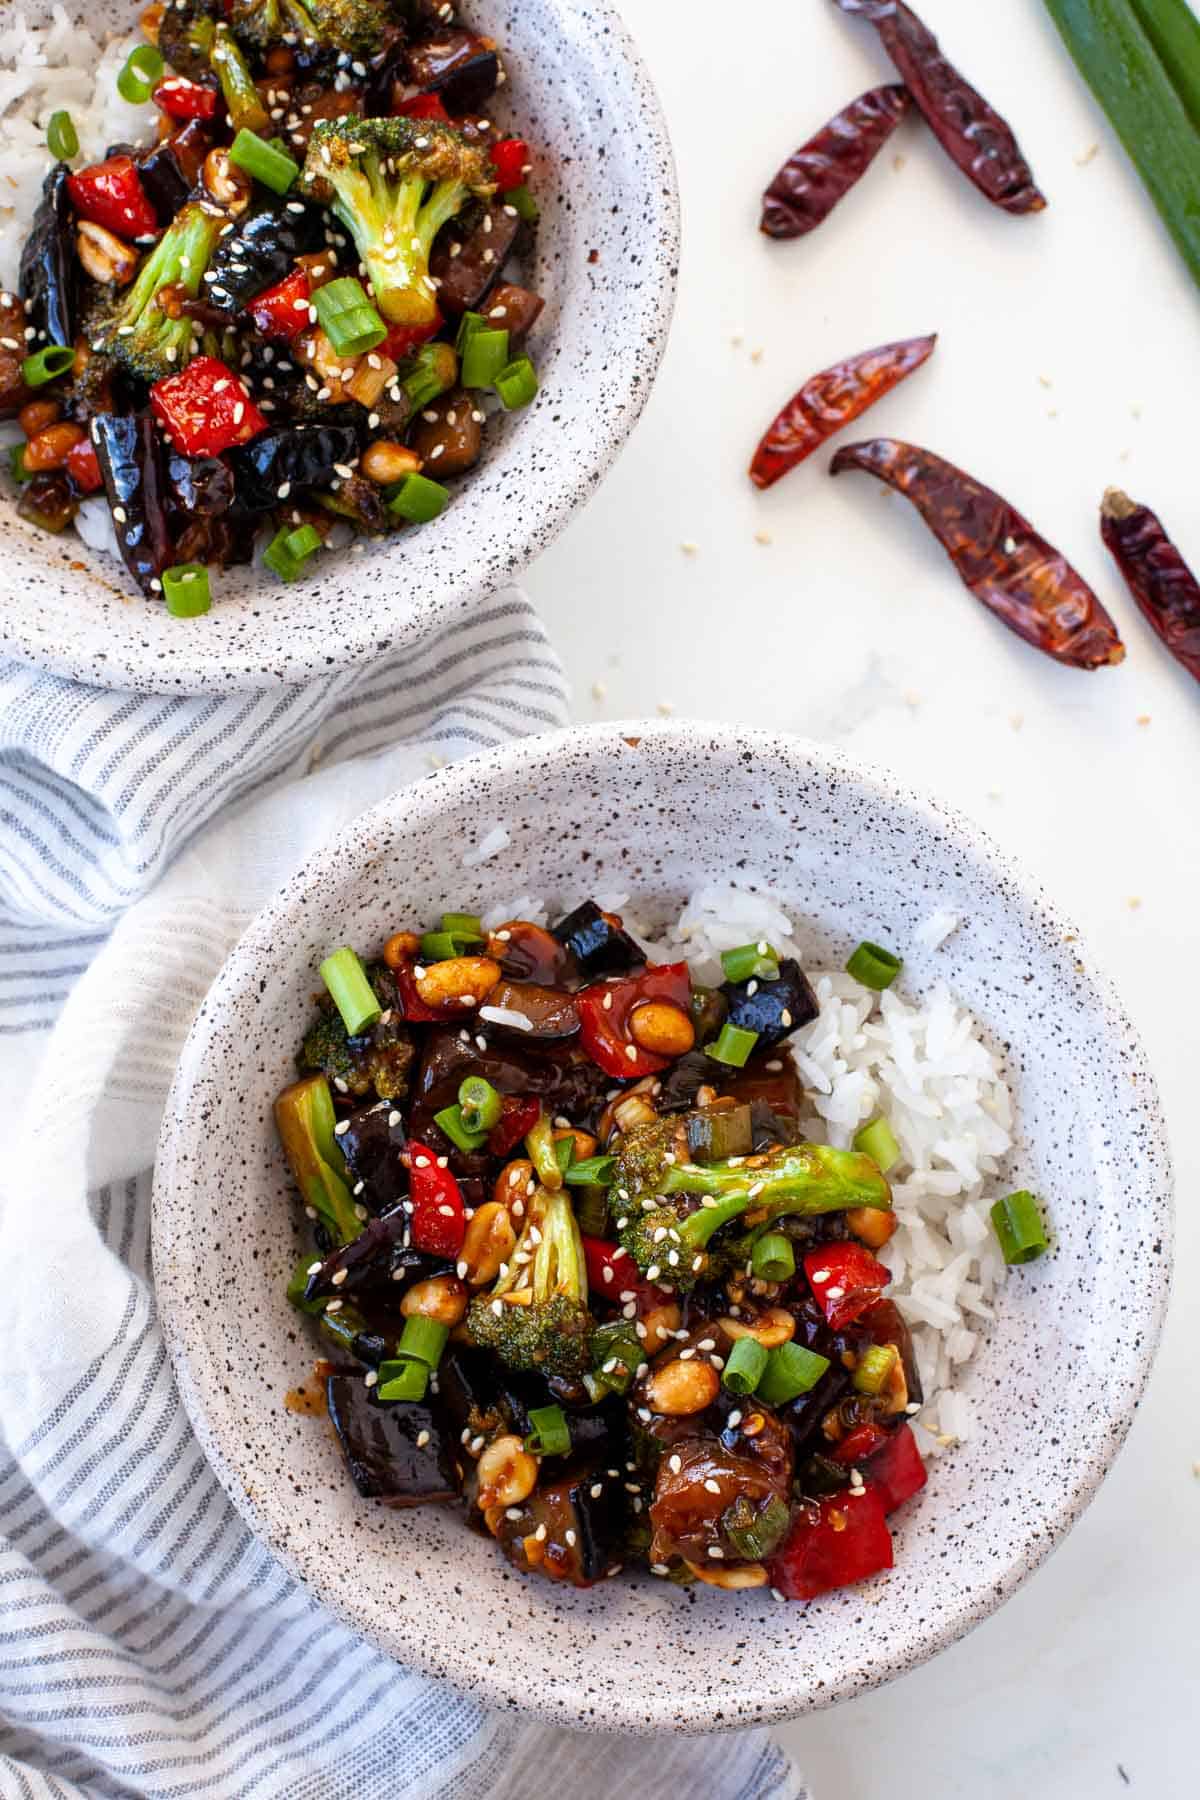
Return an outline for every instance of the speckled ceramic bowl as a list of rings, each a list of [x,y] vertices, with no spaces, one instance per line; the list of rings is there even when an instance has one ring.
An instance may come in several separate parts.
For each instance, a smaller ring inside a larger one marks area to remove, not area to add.
[[[254,1529],[333,1611],[405,1662],[447,1679],[485,1701],[588,1727],[702,1731],[788,1717],[859,1692],[918,1664],[992,1612],[1047,1555],[1088,1504],[1128,1428],[1155,1351],[1167,1295],[1171,1228],[1169,1160],[1155,1088],[1130,1022],[1073,931],[1042,892],[960,817],[836,753],[764,732],[663,722],[604,726],[522,741],[439,773],[365,813],[258,917],[211,990],[187,1042],[163,1125],[154,1202],[154,1256],[160,1308],[188,1410],[230,1496]],[[889,1576],[805,1606],[775,1603],[765,1590],[733,1595],[626,1576],[581,1593],[520,1577],[450,1509],[392,1512],[357,1498],[326,1424],[284,1410],[284,1392],[307,1374],[313,1350],[283,1296],[298,1250],[295,1204],[271,1124],[272,1097],[290,1077],[320,958],[337,942],[377,943],[400,923],[436,917],[447,902],[477,910],[503,894],[578,892],[583,867],[592,881],[634,891],[639,911],[666,920],[698,882],[738,869],[757,871],[787,896],[809,958],[839,962],[864,935],[902,949],[912,991],[943,977],[1007,1050],[1019,1121],[1011,1174],[1048,1198],[1054,1252],[1013,1276],[962,1385],[978,1404],[979,1434],[933,1466],[927,1491],[898,1516],[896,1567]],[[508,822],[512,847],[481,868],[463,869],[462,850],[496,819]],[[942,906],[962,916],[961,926],[937,953],[915,949],[915,927]]]
[[[214,609],[201,619],[180,620],[139,596],[119,563],[89,551],[73,532],[52,538],[17,518],[11,483],[0,494],[0,651],[94,684],[168,693],[263,687],[296,682],[377,657],[448,621],[526,566],[594,492],[642,411],[665,344],[674,301],[678,239],[678,190],[665,126],[651,82],[616,12],[602,0],[465,0],[463,16],[501,44],[509,79],[492,104],[496,117],[516,121],[534,149],[534,183],[542,208],[535,258],[524,276],[547,300],[530,344],[542,388],[530,409],[489,423],[481,465],[456,486],[456,502],[439,521],[358,556],[330,556],[317,577],[287,587],[263,571],[229,570],[216,581]],[[141,9],[136,0],[94,0],[83,9],[93,33],[131,30]],[[28,16],[49,14],[49,0],[26,0]]]

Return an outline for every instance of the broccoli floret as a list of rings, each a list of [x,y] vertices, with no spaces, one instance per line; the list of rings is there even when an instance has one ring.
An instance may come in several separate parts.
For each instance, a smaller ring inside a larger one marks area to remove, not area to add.
[[[439,229],[460,211],[469,197],[492,192],[491,169],[485,148],[470,144],[459,132],[441,122],[403,118],[364,119],[348,117],[320,121],[313,131],[301,179],[304,192],[330,206],[353,237],[373,290],[374,304],[387,321],[414,325],[429,324],[437,317],[436,292],[428,273],[429,254]]]
[[[297,1061],[300,1069],[320,1072],[341,1091],[361,1098],[373,1092],[382,1100],[400,1099],[407,1093],[416,1052],[410,1032],[395,1009],[395,1003],[377,969],[369,972],[374,990],[385,1011],[377,1023],[358,1036],[350,1037],[333,1001],[324,996],[319,1000],[317,1016],[306,1034]]]
[[[237,38],[262,50],[286,40],[351,53],[372,53],[378,48],[381,32],[387,23],[387,8],[381,8],[377,0],[234,0],[229,22]]]
[[[722,1226],[743,1215],[756,1225],[786,1215],[806,1216],[861,1207],[891,1208],[889,1184],[870,1157],[817,1144],[786,1146],[762,1155],[698,1166],[680,1157],[674,1121],[662,1120],[630,1132],[617,1154],[611,1180],[628,1209],[618,1237],[647,1279],[686,1291],[713,1268],[718,1249],[709,1250],[710,1240]],[[700,1204],[690,1210],[687,1196],[700,1197]],[[644,1202],[659,1197],[664,1204],[647,1208]]]
[[[94,353],[113,355],[136,375],[151,383],[180,370],[193,354],[193,321],[178,311],[177,301],[185,295],[194,299],[226,216],[203,202],[191,202],[184,206],[145,260],[135,281],[124,293],[103,301],[86,324],[88,338]],[[165,305],[162,295],[169,288],[170,294]]]
[[[566,1188],[553,1192],[539,1187],[527,1204],[524,1226],[511,1259],[490,1293],[476,1297],[468,1315],[471,1334],[478,1345],[491,1349],[512,1368],[576,1379],[588,1366],[590,1345],[594,1324],[586,1306],[587,1278],[581,1237]]]
[[[157,47],[165,59],[177,73],[191,79],[203,78],[209,71],[209,54],[214,39],[218,0],[174,0],[173,4],[166,6],[159,24]]]

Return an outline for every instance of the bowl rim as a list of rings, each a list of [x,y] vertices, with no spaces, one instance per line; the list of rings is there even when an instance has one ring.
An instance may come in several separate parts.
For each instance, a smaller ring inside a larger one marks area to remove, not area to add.
[[[1139,1033],[1075,926],[1049,898],[1040,882],[966,815],[870,762],[788,732],[693,719],[629,719],[531,735],[459,761],[389,795],[360,814],[293,874],[248,926],[212,983],[182,1050],[163,1114],[155,1164],[151,1225],[159,1314],[185,1409],[222,1486],[251,1530],[338,1620],[409,1668],[445,1682],[474,1701],[587,1731],[643,1735],[667,1732],[695,1735],[788,1721],[873,1689],[921,1665],[968,1634],[1010,1598],[1062,1542],[1090,1504],[1127,1437],[1156,1357],[1170,1294],[1174,1249],[1174,1172],[1161,1102]],[[558,1707],[542,1706],[506,1678],[496,1659],[478,1659],[461,1681],[427,1653],[417,1628],[406,1634],[399,1619],[391,1639],[364,1622],[336,1591],[305,1569],[285,1534],[273,1531],[269,1509],[247,1486],[208,1421],[191,1351],[188,1295],[170,1271],[178,1234],[178,1200],[189,1184],[176,1170],[176,1121],[184,1116],[193,1063],[200,1068],[211,1009],[223,991],[260,978],[263,960],[305,893],[311,870],[334,856],[354,865],[377,828],[386,836],[399,809],[410,826],[414,810],[434,822],[449,798],[476,798],[493,772],[511,775],[533,759],[632,738],[665,742],[702,735],[730,757],[749,748],[828,779],[848,778],[873,789],[882,803],[905,806],[1009,884],[1015,898],[1076,943],[1078,978],[1120,1041],[1135,1079],[1146,1131],[1159,1151],[1162,1178],[1155,1219],[1164,1254],[1153,1259],[1144,1297],[1145,1317],[1121,1402],[1108,1417],[1106,1431],[1056,1487],[1021,1549],[983,1595],[966,1596],[926,1628],[892,1635],[877,1664],[824,1677],[819,1687],[795,1696],[767,1695],[750,1718],[713,1715],[704,1695],[689,1703],[684,1693],[639,1695],[639,1717],[596,1719],[593,1695],[558,1692]]]
[[[659,279],[630,285],[630,325],[625,337],[630,378],[620,402],[592,412],[593,429],[571,457],[551,457],[542,473],[543,500],[497,566],[487,569],[472,556],[454,579],[434,593],[420,596],[399,621],[377,616],[372,608],[356,609],[323,644],[319,669],[303,645],[293,646],[281,617],[263,660],[243,666],[256,649],[253,637],[243,646],[237,638],[237,621],[254,616],[257,585],[223,625],[219,606],[206,616],[206,630],[171,639],[168,656],[159,637],[139,629],[143,597],[122,591],[128,628],[118,637],[98,630],[94,649],[63,643],[63,634],[47,623],[36,601],[6,618],[1,652],[55,675],[101,687],[171,695],[246,692],[307,683],[382,660],[436,627],[451,624],[515,579],[550,545],[599,488],[636,425],[652,391],[670,333],[676,302],[680,248],[680,194],[673,150],[659,94],[630,31],[610,0],[593,0],[587,12],[608,82],[615,82],[635,100],[641,151],[649,170],[641,196],[646,241],[653,244]],[[382,551],[373,586],[378,590],[388,552]],[[548,441],[554,428],[548,417],[542,430]]]

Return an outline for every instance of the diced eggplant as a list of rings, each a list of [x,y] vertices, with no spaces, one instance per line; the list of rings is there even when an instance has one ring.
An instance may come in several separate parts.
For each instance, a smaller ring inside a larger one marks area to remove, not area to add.
[[[366,1222],[358,1237],[328,1254],[310,1276],[303,1296],[307,1300],[356,1294],[385,1293],[398,1300],[412,1283],[452,1271],[451,1263],[404,1246],[403,1240],[408,1224],[408,1215],[402,1206]],[[345,1275],[342,1281],[334,1281],[339,1273]]]
[[[773,1110],[767,1100],[759,1098],[752,1101],[750,1108],[752,1153],[759,1154],[784,1145],[791,1145],[795,1139],[794,1121],[787,1120]]]
[[[758,1033],[760,1049],[777,1044],[794,1031],[810,1023],[818,1016],[819,1006],[815,993],[795,959],[784,959],[779,965],[779,975],[776,980],[752,979],[738,983],[726,982],[720,990],[729,1003],[729,1022],[738,1028]]]
[[[425,92],[438,92],[451,115],[478,111],[495,91],[499,73],[499,64],[493,40],[459,29],[441,29],[407,47],[406,70],[410,82]]]
[[[405,1403],[391,1406],[373,1401],[361,1375],[334,1373],[327,1378],[328,1415],[338,1435],[353,1483],[360,1495],[400,1507],[453,1500],[460,1492],[463,1469],[460,1446],[445,1433],[439,1411],[429,1405]]]
[[[458,388],[433,400],[424,408],[410,431],[408,442],[426,467],[426,473],[436,479],[464,473],[478,461],[482,446],[482,426],[474,396],[466,390]]]
[[[510,341],[524,337],[532,328],[544,307],[544,300],[536,293],[511,283],[501,283],[493,291],[488,300],[486,315],[489,325],[509,331]]]
[[[499,279],[520,228],[521,220],[499,200],[484,204],[444,227],[438,238],[430,262],[430,275],[439,284],[438,303],[444,314],[456,318],[466,311],[481,310],[483,301]]]
[[[251,511],[270,510],[279,504],[279,488],[286,483],[293,490],[326,488],[336,477],[337,465],[349,465],[358,454],[358,434],[349,426],[307,423],[273,429],[228,453],[234,469],[239,500]]]
[[[35,474],[22,488],[17,509],[19,515],[42,530],[58,535],[73,521],[79,506],[79,496],[74,492],[64,471],[48,471]]]
[[[694,1108],[700,1087],[714,1085],[714,1063],[699,1049],[688,1052],[671,1065],[661,1077],[661,1089],[655,1100],[656,1109],[662,1114],[684,1112]]]
[[[700,984],[693,984],[690,1005],[690,1012],[698,1046],[704,1046],[716,1039],[728,1017],[728,1003],[722,991]]]
[[[487,996],[487,1006],[528,1021],[528,1027],[488,1019],[490,1030],[526,1040],[564,1040],[577,1034],[580,1024],[578,1012],[572,995],[563,989],[522,982],[503,980]]]
[[[91,432],[122,557],[131,575],[146,594],[152,595],[164,569],[171,565],[174,554],[166,518],[167,481],[161,439],[149,412],[130,415],[97,414],[92,421]]]
[[[35,330],[34,346],[54,345],[71,346],[75,340],[80,272],[74,241],[74,216],[67,185],[70,171],[66,163],[58,163],[48,173],[21,257],[19,283],[24,312],[17,337],[24,343],[24,326],[31,326]]]
[[[366,1367],[377,1368],[384,1359],[394,1354],[398,1344],[401,1326],[390,1332],[374,1328],[357,1307],[344,1302],[336,1313],[323,1308],[317,1316],[318,1329],[334,1348],[352,1357]]]
[[[198,562],[222,568],[252,562],[255,539],[261,526],[261,517],[244,513],[240,507],[234,506],[224,513],[216,516],[197,515],[178,533],[175,546],[176,562]]]
[[[582,974],[591,977],[613,973],[623,973],[645,963],[645,957],[632,938],[623,930],[620,919],[615,915],[603,913],[592,900],[584,902],[552,928],[553,935],[572,952]]]
[[[751,1108],[747,1105],[726,1101],[692,1111],[686,1120],[688,1144],[693,1160],[701,1164],[721,1161],[732,1156],[745,1156],[751,1154],[753,1134]]]
[[[173,453],[168,458],[167,471],[177,504],[186,514],[210,517],[226,512],[235,499],[235,480],[232,467],[223,456],[189,457]]]
[[[721,1069],[716,1080],[722,1094],[760,1109],[755,1116],[758,1130],[775,1130],[783,1134],[769,1138],[769,1142],[795,1143],[803,1101],[803,1091],[798,1072],[791,1058],[756,1050],[742,1069]],[[763,1106],[772,1114],[774,1125],[769,1126]]]
[[[742,1502],[757,1512],[777,1499],[790,1508],[794,1455],[792,1437],[784,1424],[768,1409],[752,1409],[764,1422],[754,1435],[748,1436],[740,1425],[719,1435],[695,1435],[679,1443],[674,1454],[659,1463],[650,1517],[654,1530],[652,1560],[670,1563],[676,1556],[705,1567],[714,1548],[723,1562],[735,1563],[746,1558],[729,1535],[731,1507]]]
[[[212,144],[212,137],[201,120],[193,120],[136,157],[141,184],[162,226],[170,223],[197,183],[205,157]]]
[[[372,480],[354,474],[339,479],[335,488],[314,497],[319,507],[333,518],[347,519],[357,529],[372,535],[381,535],[393,528],[395,521],[387,512],[383,489]]]
[[[556,986],[573,976],[575,969],[574,961],[566,947],[549,931],[526,921],[509,921],[489,933],[487,954],[499,962],[504,974],[514,981]]]
[[[242,310],[251,299],[286,278],[298,256],[319,250],[325,245],[324,209],[294,198],[286,201],[275,197],[244,213],[230,233],[220,239],[208,271],[215,279],[206,282],[209,301],[230,318]]]
[[[36,393],[25,385],[22,370],[27,348],[24,332],[27,322],[20,299],[14,294],[0,292],[0,418],[8,418],[16,415]]]
[[[629,1510],[623,1470],[617,1478],[609,1475],[603,1463],[583,1462],[551,1483],[541,1483],[519,1508],[499,1509],[493,1524],[498,1542],[516,1566],[526,1572],[537,1572],[582,1588],[603,1578],[617,1556]]]
[[[447,1419],[452,1435],[457,1442],[463,1433],[486,1435],[509,1428],[510,1418],[502,1392],[503,1380],[507,1372],[497,1359],[483,1351],[451,1343],[439,1363],[437,1377],[439,1405]]]
[[[354,85],[343,88],[332,87],[327,80],[308,82],[292,90],[289,116],[297,121],[288,130],[288,150],[292,156],[302,161],[314,128],[321,120],[363,113],[362,90]]]
[[[408,1172],[399,1158],[407,1140],[401,1115],[392,1101],[381,1101],[354,1111],[337,1139],[351,1175],[355,1200],[376,1215],[396,1206],[408,1193]]]
[[[422,1058],[413,1091],[414,1099],[410,1127],[412,1134],[423,1141],[437,1111],[457,1102],[458,1087],[467,1074],[483,1075],[502,1095],[526,1095],[540,1099],[550,1113],[562,1113],[580,1123],[602,1107],[608,1078],[573,1042],[539,1049],[525,1041],[518,1044],[514,1036],[480,1050],[472,1036],[465,1045],[453,1026],[431,1028],[424,1034]]]

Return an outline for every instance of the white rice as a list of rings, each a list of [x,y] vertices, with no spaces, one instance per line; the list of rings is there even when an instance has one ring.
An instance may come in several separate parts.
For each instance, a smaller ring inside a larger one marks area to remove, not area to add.
[[[603,910],[617,912],[653,961],[687,959],[697,980],[712,985],[721,982],[720,951],[763,938],[806,968],[820,1004],[820,1016],[788,1042],[811,1108],[801,1123],[807,1136],[845,1149],[860,1126],[882,1113],[901,1147],[901,1160],[889,1174],[899,1228],[880,1255],[894,1276],[889,1290],[910,1326],[925,1399],[919,1418],[922,1451],[935,1456],[971,1435],[972,1404],[954,1385],[988,1322],[1006,1269],[989,1220],[989,1206],[1006,1190],[1002,1164],[1012,1145],[1012,1104],[1000,1057],[986,1043],[978,1024],[940,982],[919,999],[891,989],[877,995],[840,971],[821,971],[802,952],[781,898],[749,873],[736,883],[714,884],[696,891],[673,926],[654,933],[631,912],[627,892],[596,892],[592,896]],[[483,915],[488,928],[516,918],[546,923],[546,902],[523,894]],[[956,916],[942,912],[913,935],[935,948],[959,925]],[[579,903],[581,896],[565,896],[555,916]]]
[[[146,41],[137,30],[102,43],[57,4],[48,26],[31,26],[21,8],[0,11],[0,287],[11,290],[17,286],[20,254],[52,160],[44,136],[52,112],[69,111],[81,145],[76,167],[101,159],[110,144],[151,142],[158,114],[154,105],[131,106],[119,97],[115,80],[131,49]],[[131,5],[131,23],[137,12]]]

